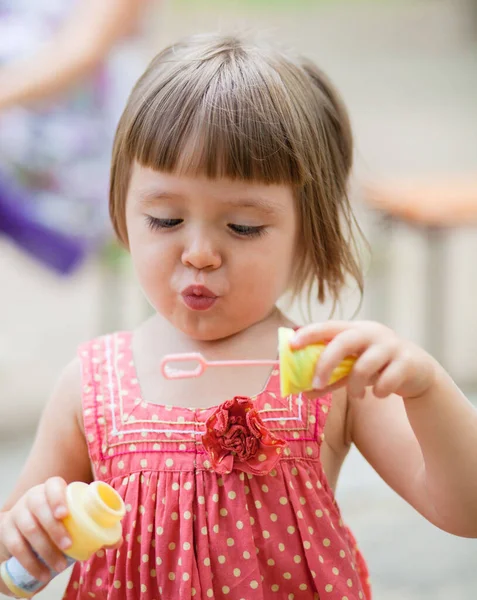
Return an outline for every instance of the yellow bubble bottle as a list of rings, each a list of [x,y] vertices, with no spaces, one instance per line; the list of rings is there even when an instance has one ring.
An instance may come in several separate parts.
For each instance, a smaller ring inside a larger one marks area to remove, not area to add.
[[[73,482],[67,486],[66,496],[69,513],[63,522],[71,537],[72,545],[64,553],[67,558],[68,566],[77,561],[85,561],[102,547],[114,545],[121,539],[122,533],[121,521],[125,514],[125,506],[123,500],[113,488],[104,482],[98,481],[88,484],[81,482]],[[16,558],[12,557],[0,566],[0,574],[6,586],[15,596],[23,598],[30,598],[46,585],[33,577],[26,571]],[[54,577],[59,574],[51,569],[51,576]]]
[[[279,344],[280,381],[281,395],[283,397],[313,390],[312,383],[317,362],[326,347],[326,343],[320,343],[309,345],[302,349],[294,350],[290,348],[290,341],[296,332],[293,329],[281,327],[278,332]],[[346,357],[335,369],[332,373],[327,385],[331,385],[348,375],[351,370],[356,359],[353,357]]]

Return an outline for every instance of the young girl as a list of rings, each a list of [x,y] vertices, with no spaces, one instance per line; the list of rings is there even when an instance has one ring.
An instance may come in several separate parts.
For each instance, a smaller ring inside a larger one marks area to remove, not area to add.
[[[292,345],[297,348],[321,341],[329,342],[316,368],[315,393],[280,398],[278,370],[265,368],[209,370],[199,379],[165,380],[160,373],[160,359],[170,352],[200,352],[210,359],[266,359],[276,355],[278,326],[294,327],[275,305],[285,291],[300,292],[316,283],[320,302],[327,296],[335,300],[349,275],[362,284],[350,231],[354,221],[345,191],[352,160],[352,140],[347,115],[331,84],[311,62],[233,37],[196,37],[159,53],[133,90],[118,128],[113,155],[110,208],[117,235],[129,249],[140,284],[156,313],[133,332],[118,332],[86,343],[64,372],[43,417],[31,455],[0,520],[0,560],[14,555],[32,575],[48,581],[48,570],[34,554],[59,571],[70,541],[59,519],[66,514],[65,485],[70,481],[101,479],[114,486],[125,500],[124,540],[118,548],[98,552],[91,560],[75,566],[65,598],[111,598],[265,600],[272,598],[354,600],[371,597],[366,566],[333,498],[339,472],[351,443],[355,443],[384,480],[437,527],[461,536],[477,536],[477,413],[436,361],[422,350],[375,322],[325,322],[297,329]],[[333,370],[348,354],[358,357],[349,377],[332,387],[326,385]]]

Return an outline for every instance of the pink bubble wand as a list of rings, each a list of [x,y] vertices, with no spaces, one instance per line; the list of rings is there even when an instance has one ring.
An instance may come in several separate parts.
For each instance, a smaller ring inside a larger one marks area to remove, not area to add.
[[[313,380],[316,364],[326,346],[325,342],[310,345],[298,350],[291,350],[290,343],[295,330],[281,327],[278,331],[279,342],[278,346],[279,352],[279,360],[224,360],[212,361],[206,360],[202,354],[198,353],[171,354],[164,357],[161,362],[161,372],[166,379],[176,379],[200,377],[208,367],[222,367],[263,366],[280,367],[280,389],[283,397],[305,391],[313,390]],[[347,376],[352,368],[357,357],[351,356],[346,358],[334,370],[326,385],[330,385]],[[192,361],[198,363],[196,368],[184,370],[171,367],[170,363]]]
[[[201,376],[208,367],[226,367],[249,366],[279,366],[279,361],[263,359],[255,360],[229,360],[209,361],[200,353],[185,353],[181,354],[169,354],[164,357],[161,362],[161,373],[167,379],[177,379],[192,378]],[[180,362],[190,362],[192,361],[198,363],[194,369],[180,369],[170,366],[169,363]]]

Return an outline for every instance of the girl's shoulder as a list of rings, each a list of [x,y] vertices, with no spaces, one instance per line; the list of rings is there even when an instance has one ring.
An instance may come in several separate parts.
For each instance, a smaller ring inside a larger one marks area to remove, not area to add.
[[[81,361],[77,355],[63,368],[58,378],[52,394],[51,403],[57,398],[61,404],[61,415],[67,414],[73,417],[82,432],[84,433],[82,414],[82,388]]]
[[[68,481],[91,481],[91,469],[83,426],[81,403],[81,370],[79,358],[75,358],[68,363],[61,373],[50,397],[43,410],[36,434],[34,443],[15,488],[2,509],[7,510],[17,502],[29,488],[42,484],[51,477],[60,477]]]

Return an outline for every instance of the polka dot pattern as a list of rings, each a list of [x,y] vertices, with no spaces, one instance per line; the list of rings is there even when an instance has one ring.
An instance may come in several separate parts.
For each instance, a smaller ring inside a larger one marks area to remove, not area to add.
[[[101,550],[91,560],[75,565],[64,600],[79,600],[93,593],[96,597],[156,599],[177,597],[199,600],[268,600],[275,597],[290,600],[343,600],[370,599],[367,569],[350,531],[345,526],[321,467],[319,452],[330,399],[279,398],[279,372],[273,373],[265,390],[255,401],[264,423],[289,444],[271,473],[262,476],[236,469],[230,474],[220,476],[214,472],[200,442],[205,422],[213,409],[195,410],[149,404],[142,399],[130,347],[131,334],[120,333],[101,338],[80,348],[83,377],[84,421],[90,455],[96,477],[113,485],[124,499],[128,510],[123,522],[125,543],[119,550]]]

